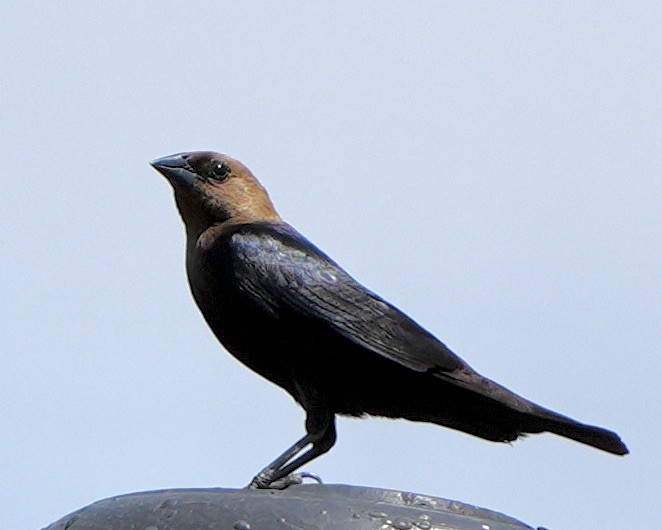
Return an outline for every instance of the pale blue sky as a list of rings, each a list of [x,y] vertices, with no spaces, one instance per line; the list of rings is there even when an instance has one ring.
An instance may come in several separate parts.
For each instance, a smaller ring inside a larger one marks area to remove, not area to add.
[[[633,453],[624,460],[547,434],[509,445],[495,445],[441,427],[386,420],[340,420],[337,447],[307,467],[331,482],[402,489],[479,504],[552,529],[643,528],[658,520],[661,489],[662,319],[662,9],[659,2],[485,2],[481,3],[391,2],[281,3],[197,2],[30,3],[5,0],[0,10],[0,130],[4,183],[0,199],[0,293],[0,348],[4,360],[0,376],[0,528],[39,528],[92,501],[121,493],[167,487],[244,486],[257,471],[303,433],[303,413],[284,392],[249,372],[222,350],[193,305],[183,270],[184,233],[167,183],[147,165],[151,159],[183,150],[221,150],[244,161],[268,188],[279,212],[361,281],[410,314],[484,374],[558,412],[619,431]]]

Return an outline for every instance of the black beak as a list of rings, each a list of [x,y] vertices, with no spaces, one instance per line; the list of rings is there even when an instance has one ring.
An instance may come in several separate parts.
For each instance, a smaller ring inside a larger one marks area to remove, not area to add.
[[[160,158],[155,160],[150,163],[155,169],[168,179],[172,185],[180,185],[193,186],[196,178],[196,174],[186,160],[191,153],[180,153]]]

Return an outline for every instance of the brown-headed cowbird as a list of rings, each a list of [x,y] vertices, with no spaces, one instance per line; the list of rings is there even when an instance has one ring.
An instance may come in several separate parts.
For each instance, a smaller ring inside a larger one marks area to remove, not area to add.
[[[628,454],[627,448],[615,432],[580,423],[529,401],[477,373],[440,341],[391,304],[361,285],[325,254],[280,218],[263,186],[243,164],[223,154],[212,152],[180,153],[153,161],[151,165],[167,178],[174,189],[176,203],[186,228],[186,267],[192,294],[206,321],[225,348],[246,366],[288,391],[306,412],[306,435],[253,478],[251,487],[283,487],[302,479],[294,470],[330,449],[336,441],[335,414],[359,417],[369,415],[428,422],[456,429],[494,442],[509,442],[529,433],[551,432],[618,455]]]

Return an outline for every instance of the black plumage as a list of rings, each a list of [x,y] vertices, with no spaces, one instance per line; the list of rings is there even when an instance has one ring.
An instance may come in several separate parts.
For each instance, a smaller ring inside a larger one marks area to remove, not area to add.
[[[392,305],[358,283],[348,273],[278,216],[265,190],[245,166],[228,156],[211,152],[195,152],[164,157],[151,164],[173,184],[176,201],[187,230],[187,272],[193,296],[207,322],[225,348],[247,366],[288,391],[306,411],[306,435],[253,479],[253,487],[282,487],[298,479],[290,474],[302,465],[332,448],[336,437],[334,418],[336,414],[356,416],[371,415],[429,422],[449,427],[492,441],[510,442],[527,433],[552,432],[615,454],[627,454],[627,449],[616,433],[597,427],[586,425],[532,403],[474,371],[440,341]]]

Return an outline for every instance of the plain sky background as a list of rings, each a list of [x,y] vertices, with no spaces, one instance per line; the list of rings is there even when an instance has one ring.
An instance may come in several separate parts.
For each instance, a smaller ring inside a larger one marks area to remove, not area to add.
[[[357,278],[418,320],[481,372],[529,398],[575,418],[619,431],[633,453],[622,459],[548,434],[507,445],[493,444],[442,427],[379,419],[339,421],[339,441],[332,451],[306,467],[331,482],[399,489],[475,503],[554,530],[642,528],[658,523],[662,495],[661,406],[662,282],[662,8],[659,2],[337,2],[322,4],[295,2],[33,2],[4,0],[0,9],[0,143],[3,183],[0,199],[0,352],[0,528],[37,529],[95,500],[127,492],[172,487],[238,487],[303,433],[303,414],[287,394],[248,371],[221,349],[193,304],[184,274],[184,235],[168,183],[148,166],[150,159],[186,150],[213,149],[238,157],[263,181],[281,214]],[[392,388],[403,395],[416,389]]]

